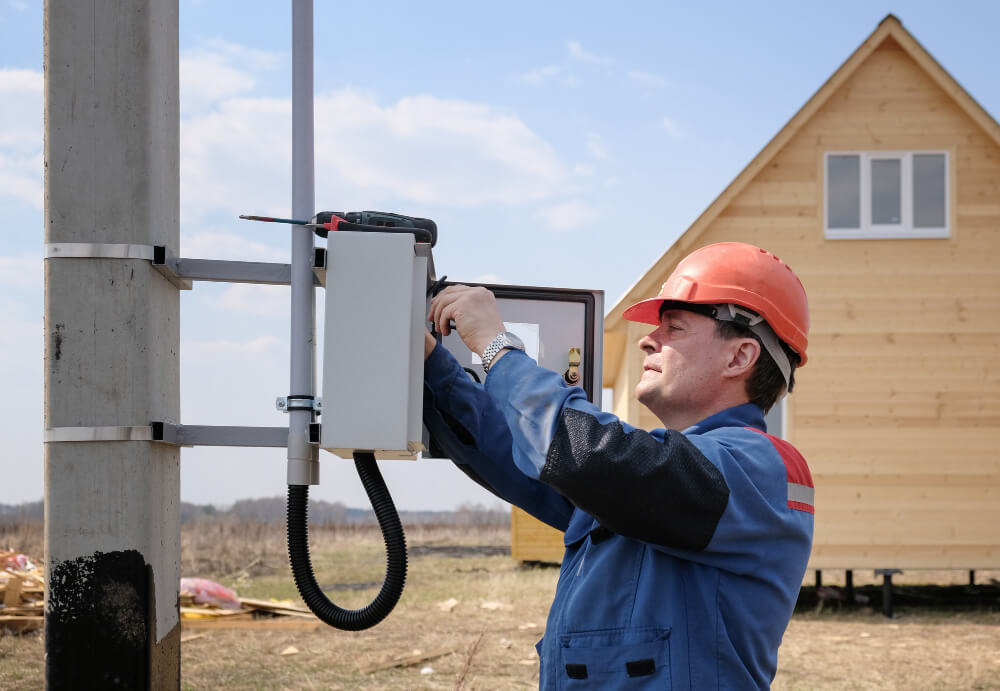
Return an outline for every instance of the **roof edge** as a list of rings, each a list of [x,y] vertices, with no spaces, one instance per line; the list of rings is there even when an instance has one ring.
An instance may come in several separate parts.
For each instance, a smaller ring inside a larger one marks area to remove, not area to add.
[[[890,12],[881,20],[876,28],[806,102],[702,213],[619,299],[605,317],[605,330],[619,329],[623,321],[622,314],[629,305],[651,294],[657,267],[670,263],[695,243],[703,231],[776,155],[802,127],[829,99],[832,95],[887,38],[892,37],[923,70],[1000,146],[1000,125],[937,61],[903,26],[902,22]]]

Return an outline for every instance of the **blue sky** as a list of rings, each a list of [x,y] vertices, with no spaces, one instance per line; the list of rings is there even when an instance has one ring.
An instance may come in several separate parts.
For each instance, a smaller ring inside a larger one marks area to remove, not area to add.
[[[435,265],[451,279],[602,289],[609,307],[652,264],[891,11],[994,118],[1000,113],[999,54],[996,41],[1000,4],[964,2],[712,3],[594,2],[423,3],[318,1],[315,6],[316,198],[319,208],[388,210],[434,218],[440,227]],[[284,227],[238,221],[239,213],[290,215],[290,5],[282,2],[249,3],[226,0],[181,0],[181,256],[287,262],[288,238]],[[42,407],[43,101],[42,0],[0,0],[0,234],[0,373],[6,389],[0,409],[5,448],[0,461],[0,503],[35,500],[43,496]],[[287,393],[287,288],[202,284],[182,296],[182,421],[191,424],[281,425],[273,398]],[[284,462],[281,450],[185,449],[182,453],[182,499],[225,504],[239,498],[284,493]],[[402,508],[451,508],[465,502],[492,503],[491,497],[441,461],[383,466],[397,502]],[[349,464],[325,455],[322,484],[313,495],[359,507],[366,502]],[[204,403],[221,390],[233,403],[224,409]]]

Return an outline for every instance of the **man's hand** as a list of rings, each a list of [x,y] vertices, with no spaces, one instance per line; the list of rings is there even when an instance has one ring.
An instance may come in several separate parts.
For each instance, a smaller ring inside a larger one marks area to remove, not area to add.
[[[454,285],[446,288],[433,298],[428,318],[442,335],[448,335],[452,329],[452,323],[465,344],[474,353],[481,354],[494,337],[506,330],[493,294],[485,288],[460,285]]]

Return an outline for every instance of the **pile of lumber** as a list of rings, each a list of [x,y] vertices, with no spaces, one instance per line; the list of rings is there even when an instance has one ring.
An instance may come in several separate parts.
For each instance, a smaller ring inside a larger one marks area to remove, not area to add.
[[[314,630],[319,627],[320,621],[313,613],[304,607],[285,602],[247,598],[238,598],[240,609],[225,609],[208,605],[196,604],[191,594],[182,592],[180,598],[180,616],[183,630],[226,629],[306,630]]]
[[[249,598],[236,598],[239,604],[238,608],[228,608],[196,603],[193,594],[181,591],[180,596],[180,616],[183,629],[255,629],[278,630],[315,630],[320,624],[318,618],[305,607],[291,603]],[[0,550],[0,635],[13,633],[18,634],[41,629],[44,625],[44,578],[42,569],[31,560],[16,552]]]
[[[42,628],[44,623],[44,582],[42,570],[32,562],[16,552],[0,550],[0,635],[7,633],[22,633]]]

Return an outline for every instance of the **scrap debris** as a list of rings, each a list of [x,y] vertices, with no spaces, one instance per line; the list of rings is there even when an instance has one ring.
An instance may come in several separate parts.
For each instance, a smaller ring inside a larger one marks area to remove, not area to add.
[[[0,635],[7,633],[19,634],[40,629],[44,626],[44,580],[42,571],[28,556],[12,551],[0,551],[0,611]]]
[[[380,671],[397,667],[407,667],[431,660],[456,652],[463,647],[459,645],[450,646],[429,651],[415,649],[408,653],[397,655],[361,669],[361,673],[367,675]]]
[[[447,600],[437,603],[438,609],[443,612],[451,612],[459,603],[459,601],[453,597]]]
[[[180,586],[180,613],[183,629],[228,629],[313,630],[319,627],[320,621],[312,612],[304,607],[287,602],[238,597],[235,591],[208,579],[198,578],[182,578]]]
[[[182,578],[180,582],[179,610],[183,630],[236,629],[285,630],[307,631],[319,628],[320,620],[305,607],[291,603],[240,597],[231,589],[204,578]],[[13,551],[0,549],[0,635],[25,633],[43,628],[45,583],[42,569],[29,556]]]

